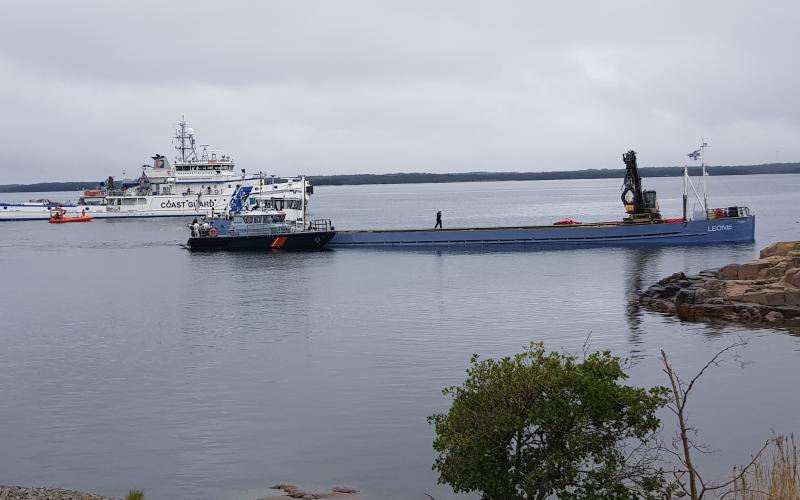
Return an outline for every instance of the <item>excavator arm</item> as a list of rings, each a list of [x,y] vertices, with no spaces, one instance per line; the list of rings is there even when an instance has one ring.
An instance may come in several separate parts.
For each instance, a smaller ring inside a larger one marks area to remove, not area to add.
[[[626,166],[626,173],[621,196],[621,200],[625,206],[631,220],[635,219],[641,222],[643,218],[648,220],[660,219],[660,212],[657,204],[656,191],[645,191],[642,187],[641,176],[638,168],[635,151],[630,150],[623,155],[623,160]]]
[[[644,213],[644,198],[641,183],[641,177],[638,168],[635,151],[630,150],[622,155],[626,167],[626,171],[621,198],[624,205],[628,206],[633,204],[633,213]]]

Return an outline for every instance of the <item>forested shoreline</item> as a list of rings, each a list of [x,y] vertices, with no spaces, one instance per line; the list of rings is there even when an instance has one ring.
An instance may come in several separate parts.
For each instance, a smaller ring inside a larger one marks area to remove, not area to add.
[[[587,169],[570,171],[520,172],[475,172],[453,173],[409,173],[325,175],[309,176],[311,183],[317,186],[337,185],[398,184],[469,182],[541,180],[623,178],[625,173],[624,168],[617,169]],[[709,175],[743,175],[800,173],[800,163],[774,163],[770,164],[731,166],[708,166]],[[97,187],[102,181],[87,181],[46,182],[27,184],[10,184],[0,185],[0,192],[30,192],[75,191]],[[683,167],[642,167],[642,177],[677,177],[682,175]],[[699,175],[701,167],[689,167],[690,175]]]

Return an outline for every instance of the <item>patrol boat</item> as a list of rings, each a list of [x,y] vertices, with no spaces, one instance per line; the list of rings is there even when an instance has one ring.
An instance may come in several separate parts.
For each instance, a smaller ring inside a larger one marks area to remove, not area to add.
[[[237,190],[226,213],[207,216],[201,221],[193,221],[189,226],[191,234],[186,246],[192,250],[309,250],[322,248],[336,235],[330,219],[314,220],[300,228],[295,224],[286,223],[286,213],[270,208],[262,208],[257,205],[253,209],[244,203],[252,189],[249,185]]]

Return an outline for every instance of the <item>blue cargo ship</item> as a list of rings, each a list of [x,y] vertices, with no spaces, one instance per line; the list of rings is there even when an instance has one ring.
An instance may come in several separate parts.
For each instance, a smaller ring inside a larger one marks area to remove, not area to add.
[[[338,231],[328,245],[334,247],[405,246],[479,245],[498,244],[527,244],[560,246],[573,245],[636,245],[647,244],[670,245],[733,243],[754,241],[755,215],[744,215],[733,217],[724,216],[717,219],[665,221],[651,224],[627,224],[623,222],[610,223],[512,227],[409,230]],[[740,212],[746,207],[736,207]]]
[[[689,179],[687,168],[684,172],[683,217],[674,219],[662,219],[655,191],[643,191],[635,153],[632,149],[622,156],[627,169],[621,197],[627,216],[622,221],[585,224],[570,220],[561,221],[549,226],[491,227],[434,229],[369,230],[338,231],[328,245],[332,247],[421,246],[497,245],[571,246],[576,245],[641,245],[645,244],[670,245],[739,243],[754,242],[755,218],[747,207],[708,208],[705,193],[702,200]],[[690,220],[687,215],[688,185],[692,188],[697,199],[705,209],[701,216]],[[692,154],[698,156],[706,145],[704,141],[700,149]],[[705,187],[705,164],[703,163],[703,184]]]

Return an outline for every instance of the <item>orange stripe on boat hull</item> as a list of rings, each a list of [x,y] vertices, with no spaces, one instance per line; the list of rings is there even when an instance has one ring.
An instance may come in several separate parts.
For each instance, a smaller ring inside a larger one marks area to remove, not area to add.
[[[288,237],[284,236],[280,236],[275,239],[271,244],[271,248],[283,248],[288,238]]]

